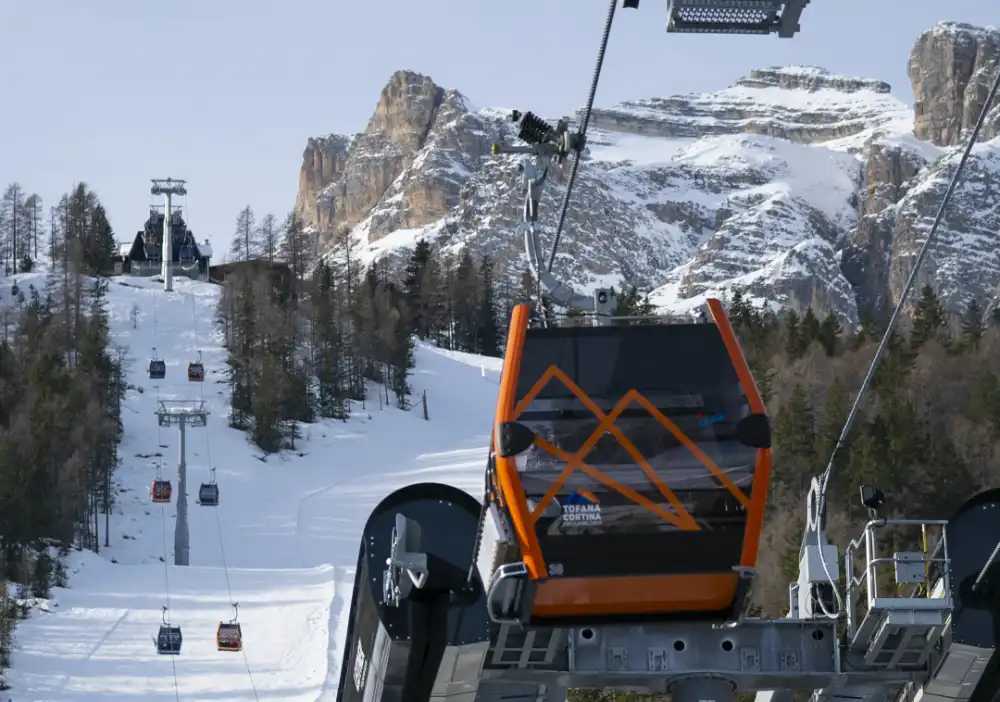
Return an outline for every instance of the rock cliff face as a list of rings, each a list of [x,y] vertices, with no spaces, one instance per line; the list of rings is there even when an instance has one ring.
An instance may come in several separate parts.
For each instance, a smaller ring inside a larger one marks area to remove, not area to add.
[[[843,255],[842,268],[847,279],[854,288],[859,310],[875,318],[882,318],[887,314],[893,299],[889,292],[888,282],[893,240],[897,219],[896,205],[903,197],[917,175],[927,164],[925,157],[899,144],[876,140],[867,145],[863,153],[863,176],[859,202],[859,215],[857,227],[851,234]]]
[[[364,132],[349,140],[336,136],[310,140],[304,155],[296,210],[306,224],[321,231],[321,242],[328,245],[335,235],[362,225],[366,243],[373,243],[397,230],[418,227],[439,219],[457,204],[459,190],[466,177],[478,167],[481,157],[489,151],[490,140],[485,125],[470,110],[459,92],[443,90],[428,77],[401,70],[391,77]]]
[[[303,154],[303,163],[300,169],[299,182],[295,207],[295,211],[306,224],[315,226],[319,222],[318,196],[326,187],[342,176],[347,162],[347,154],[350,143],[348,138],[334,134],[326,137],[310,138]]]
[[[981,113],[1000,61],[1000,31],[977,28],[969,25],[946,22],[923,34],[918,40],[910,57],[909,72],[915,95],[915,133],[917,137],[940,146],[956,145],[961,141],[964,131],[972,128]],[[984,138],[990,139],[1000,134],[1000,108],[994,108]]]
[[[981,302],[994,302],[1000,279],[1000,143],[996,140],[977,147],[966,168],[962,181],[947,212],[921,272],[918,284],[932,284],[948,309],[958,312],[975,296]],[[938,208],[960,159],[960,153],[950,152],[947,156],[925,169],[898,205],[890,253],[888,288],[893,302],[897,300],[912,269],[918,250],[925,241]]]
[[[579,288],[633,284],[650,291],[654,303],[676,312],[694,312],[709,295],[726,295],[739,288],[760,304],[831,311],[849,323],[884,312],[896,299],[956,163],[959,137],[976,119],[1000,57],[998,32],[942,23],[918,39],[909,65],[917,98],[916,113],[894,97],[885,82],[834,75],[812,66],[755,70],[730,88],[712,93],[635,101],[596,111],[556,270]],[[349,233],[365,259],[402,255],[421,237],[450,254],[467,247],[493,258],[500,274],[516,280],[526,267],[516,229],[522,196],[517,157],[490,157],[489,145],[496,140],[515,141],[511,125],[499,111],[473,109],[459,92],[438,87],[430,78],[409,72],[393,74],[365,131],[351,139],[334,135],[309,141],[304,156],[296,210],[319,234],[327,252]],[[960,310],[973,295],[988,305],[1000,276],[997,239],[1000,222],[1000,141],[980,145],[926,270],[951,309]],[[555,172],[542,199],[542,238],[552,235],[565,180]],[[1000,106],[987,136],[1000,134]]]
[[[730,88],[718,92],[629,102],[614,108],[595,110],[592,119],[596,127],[651,136],[696,138],[712,135],[741,133],[765,135],[810,144],[850,136],[890,121],[902,106],[891,94],[891,87],[885,82],[832,75],[823,69],[814,67],[788,67],[756,70]]]
[[[876,317],[883,316],[899,297],[956,168],[962,147],[983,108],[988,92],[1000,66],[1000,32],[944,22],[923,34],[917,41],[910,56],[909,69],[916,97],[914,135],[928,144],[911,139],[876,136],[865,149],[866,172],[859,223],[844,252],[843,269],[855,289],[861,311]],[[983,304],[996,304],[997,287],[1000,282],[1000,151],[1000,107],[995,107],[967,168],[924,265],[918,285],[932,284],[950,311],[959,313],[974,296]]]

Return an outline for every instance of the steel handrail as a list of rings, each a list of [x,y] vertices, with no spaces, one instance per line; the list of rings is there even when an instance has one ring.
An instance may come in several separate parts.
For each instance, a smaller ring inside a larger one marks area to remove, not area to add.
[[[916,597],[916,587],[908,599],[940,599],[947,600],[950,587],[949,569],[950,559],[947,543],[947,520],[935,519],[910,519],[878,518],[867,522],[861,535],[850,541],[845,551],[846,604],[848,637],[853,638],[858,628],[857,615],[859,591],[864,586],[868,611],[872,610],[878,597],[878,567],[890,563],[894,565],[902,561],[895,555],[878,557],[878,541],[876,537],[879,530],[893,526],[914,526],[926,531],[927,527],[941,527],[941,533],[933,548],[927,551],[924,560],[929,574],[931,566],[935,564],[942,566],[945,597],[939,598],[931,596],[932,589],[928,587],[923,597]],[[863,546],[865,550],[865,565],[863,569],[855,567],[854,560]]]

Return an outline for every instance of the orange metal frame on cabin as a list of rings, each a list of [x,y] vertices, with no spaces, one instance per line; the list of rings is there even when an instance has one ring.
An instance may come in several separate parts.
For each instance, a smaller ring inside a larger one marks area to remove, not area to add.
[[[681,429],[635,389],[628,390],[607,414],[561,369],[551,365],[520,401],[515,397],[531,308],[520,304],[512,316],[496,414],[497,424],[516,420],[550,381],[559,381],[598,419],[598,427],[577,451],[570,453],[537,436],[535,445],[567,465],[534,509],[530,511],[513,458],[496,457],[497,481],[504,502],[510,514],[529,576],[538,582],[533,611],[538,617],[723,610],[732,604],[737,588],[737,574],[720,573],[623,577],[559,578],[546,581],[547,569],[534,527],[544,510],[573,472],[578,470],[652,512],[679,529],[696,532],[700,527],[678,498],[614,422],[632,404],[640,405],[697,458],[706,468],[748,511],[740,566],[755,566],[771,467],[771,450],[759,448],[750,498],[736,486],[720,468]],[[604,434],[611,432],[673,509],[668,510],[584,462]],[[767,412],[724,309],[718,300],[709,300],[708,305],[753,414]]]

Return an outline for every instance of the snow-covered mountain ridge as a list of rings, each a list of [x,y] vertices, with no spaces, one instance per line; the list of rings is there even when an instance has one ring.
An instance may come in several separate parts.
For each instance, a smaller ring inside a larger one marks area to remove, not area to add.
[[[588,145],[557,265],[559,275],[580,287],[636,285],[648,291],[659,306],[678,313],[696,308],[709,295],[727,295],[738,287],[763,304],[832,311],[851,324],[867,313],[880,314],[895,298],[955,160],[950,157],[985,101],[984,89],[1000,58],[1000,32],[944,22],[918,38],[910,60],[917,110],[899,101],[883,81],[836,75],[818,67],[798,66],[756,69],[727,89],[706,93],[632,101],[594,110]],[[469,247],[476,253],[488,253],[513,280],[527,267],[515,230],[521,197],[517,158],[489,156],[491,142],[515,140],[502,111],[472,108],[458,91],[441,89],[430,78],[402,70],[391,77],[365,130],[352,138],[333,135],[308,141],[301,172],[296,210],[318,233],[325,253],[350,234],[364,259],[400,254],[424,236],[449,253]],[[993,237],[1000,214],[994,201],[998,140],[977,149],[972,178],[960,190],[928,269],[949,308],[959,311],[972,296],[993,303],[1000,266]],[[551,235],[564,185],[557,176],[542,202],[543,228]],[[1000,131],[1000,108],[992,114],[984,137],[994,139]]]

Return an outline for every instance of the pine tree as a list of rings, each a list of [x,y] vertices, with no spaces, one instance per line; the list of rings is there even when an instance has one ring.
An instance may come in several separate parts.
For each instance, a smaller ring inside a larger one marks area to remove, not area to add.
[[[291,271],[294,285],[293,290],[293,295],[297,295],[297,291],[302,287],[307,273],[313,262],[311,235],[306,232],[298,215],[293,210],[286,218],[282,231],[282,238],[279,250],[281,257],[288,265]]]
[[[312,322],[315,340],[314,360],[317,383],[317,405],[320,416],[346,419],[349,413],[347,380],[346,350],[344,340],[344,325],[338,300],[340,296],[333,270],[329,265],[321,261],[314,274],[311,301],[313,312]]]
[[[51,263],[55,264],[63,246],[66,216],[66,212],[68,205],[68,197],[64,195],[56,206],[50,207],[49,218],[49,258]]]
[[[878,326],[874,319],[868,315],[864,315],[861,320],[861,328],[853,338],[850,346],[851,350],[857,351],[865,345],[870,340],[879,338],[879,331]]]
[[[945,341],[944,332],[947,322],[947,318],[942,304],[933,288],[928,284],[922,288],[920,297],[916,304],[913,317],[913,324],[910,337],[910,345],[913,350],[917,350],[929,340],[935,338]]]
[[[19,183],[14,182],[9,185],[0,200],[0,250],[2,254],[0,258],[0,269],[6,269],[14,273],[18,272],[19,261],[24,254],[25,244],[22,240],[26,237],[26,227],[27,215],[23,190]]]
[[[729,307],[728,315],[733,325],[737,330],[746,331],[752,330],[756,325],[758,321],[758,312],[750,302],[745,297],[742,290],[737,288],[734,292]]]
[[[422,308],[421,312],[429,337],[439,346],[447,346],[449,335],[448,291],[438,258],[433,256],[425,265],[421,287],[422,292],[421,301]]]
[[[839,377],[835,377],[831,383],[827,386],[821,414],[817,419],[816,428],[816,439],[817,469],[825,468],[826,463],[829,459],[838,440],[849,410],[850,396],[848,390]],[[844,452],[838,458],[838,467],[842,467],[844,459]]]
[[[261,251],[261,255],[270,263],[274,262],[278,253],[280,237],[280,232],[274,214],[268,213],[263,218],[257,231],[255,239],[259,244]]]
[[[905,387],[907,379],[914,364],[915,356],[912,350],[903,340],[901,336],[893,332],[889,340],[887,350],[873,379],[873,386],[881,396],[887,399],[893,398]]]
[[[481,294],[479,288],[476,266],[469,250],[466,248],[455,271],[451,295],[454,307],[453,316],[454,340],[455,348],[462,351],[475,352],[478,346],[478,327],[477,320],[479,315]]]
[[[806,346],[803,339],[800,321],[798,314],[793,309],[789,309],[784,316],[785,342],[785,354],[791,360],[795,360],[801,357],[806,350]]]
[[[840,339],[843,330],[839,321],[832,311],[824,319],[820,325],[817,335],[817,339],[827,355],[831,357],[837,355],[840,344]]]
[[[802,488],[810,475],[815,471],[816,457],[815,450],[816,446],[815,417],[811,402],[804,386],[796,383],[788,400],[781,406],[775,421],[775,433],[778,438],[776,449],[781,460],[776,464],[782,466],[777,477],[787,487],[798,490]]]
[[[96,275],[109,272],[111,268],[116,244],[114,234],[102,205],[96,204],[90,214],[90,219],[85,236],[84,253],[84,261],[89,271]]]
[[[818,341],[820,337],[820,322],[814,313],[811,307],[808,307],[802,319],[801,326],[801,336],[803,349],[807,349],[814,341]]]
[[[412,330],[419,338],[424,339],[429,338],[431,331],[431,324],[427,317],[427,312],[424,297],[430,295],[431,291],[425,287],[425,273],[432,254],[430,244],[422,238],[416,245],[406,265],[404,283],[404,294],[411,313]]]
[[[254,212],[248,204],[239,212],[236,222],[234,235],[230,249],[230,253],[235,261],[250,261],[258,256],[258,245],[256,233]]]
[[[496,311],[493,272],[493,264],[489,257],[484,255],[480,264],[480,282],[481,296],[477,327],[478,347],[476,352],[489,356],[498,356],[500,343]]]
[[[977,298],[973,297],[966,308],[961,320],[961,329],[962,343],[964,348],[969,349],[978,350],[980,343],[985,332],[985,326],[983,322],[983,312],[980,306]]]
[[[38,241],[42,226],[42,198],[37,194],[33,194],[25,200],[25,208],[27,215],[28,230],[26,234],[30,237],[31,247],[31,258],[34,263],[38,260]]]

